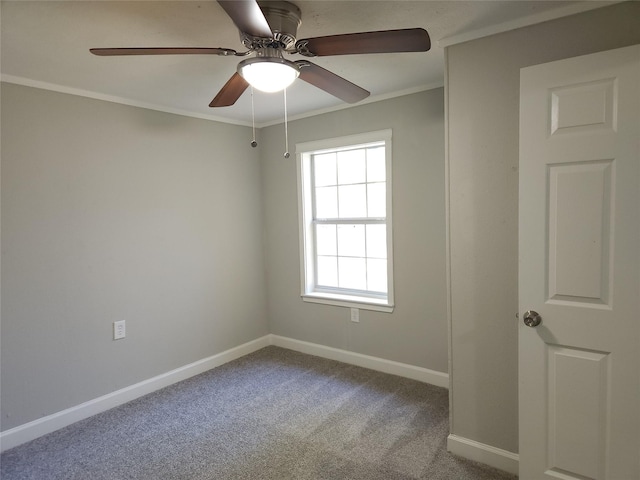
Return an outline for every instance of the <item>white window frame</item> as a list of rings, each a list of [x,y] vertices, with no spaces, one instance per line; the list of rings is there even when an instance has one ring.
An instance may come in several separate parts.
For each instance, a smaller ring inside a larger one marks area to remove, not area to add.
[[[392,194],[392,131],[390,129],[380,131],[296,144],[298,188],[299,229],[301,279],[301,297],[306,302],[318,303],[386,312],[392,312],[394,308],[393,261]],[[330,291],[330,289],[318,289],[315,284],[315,244],[313,222],[311,155],[319,153],[344,148],[356,148],[383,142],[385,146],[386,187],[386,215],[385,219],[387,248],[387,297],[360,294],[356,291]]]

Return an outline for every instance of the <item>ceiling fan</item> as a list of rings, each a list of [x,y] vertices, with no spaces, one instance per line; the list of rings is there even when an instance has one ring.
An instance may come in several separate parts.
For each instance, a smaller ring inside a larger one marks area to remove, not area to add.
[[[203,54],[225,56],[250,57],[239,62],[236,73],[230,78],[211,102],[210,107],[232,106],[250,85],[262,91],[274,92],[283,90],[298,78],[348,103],[355,103],[369,96],[370,92],[335,74],[307,60],[290,61],[283,58],[283,53],[298,54],[307,57],[360,54],[406,52],[421,52],[430,50],[430,39],[426,30],[419,28],[343,34],[296,40],[297,30],[301,23],[301,10],[294,4],[285,1],[217,0],[240,32],[240,39],[247,51],[239,52],[229,48],[188,47],[90,48],[91,53],[101,56],[141,55]]]

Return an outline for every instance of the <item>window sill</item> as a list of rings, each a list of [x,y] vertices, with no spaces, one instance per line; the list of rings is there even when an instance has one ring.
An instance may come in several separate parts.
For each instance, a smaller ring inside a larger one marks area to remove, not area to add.
[[[302,294],[303,301],[311,303],[316,303],[337,306],[352,308],[357,308],[365,310],[370,310],[388,313],[392,313],[394,309],[394,305],[388,304],[386,300],[382,300],[366,297],[360,297],[348,295],[330,294],[315,292],[313,293]]]

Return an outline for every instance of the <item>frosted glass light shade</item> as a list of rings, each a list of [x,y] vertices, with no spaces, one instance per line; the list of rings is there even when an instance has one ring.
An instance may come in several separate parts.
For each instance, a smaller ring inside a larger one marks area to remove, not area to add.
[[[299,66],[293,62],[288,61],[281,58],[260,57],[244,60],[238,64],[238,73],[253,87],[261,91],[270,93],[281,91],[290,86],[299,75]]]

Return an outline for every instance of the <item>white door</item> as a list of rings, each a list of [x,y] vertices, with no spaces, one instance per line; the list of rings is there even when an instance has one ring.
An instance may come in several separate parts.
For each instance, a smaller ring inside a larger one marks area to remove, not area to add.
[[[519,375],[520,476],[521,480],[557,479],[640,479],[640,45],[629,47],[522,69],[521,73],[520,112],[519,249]],[[523,318],[526,310],[536,311],[528,319],[539,326],[526,326]]]

